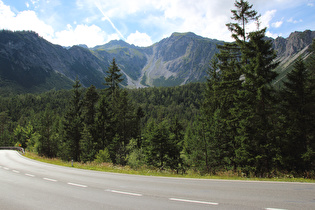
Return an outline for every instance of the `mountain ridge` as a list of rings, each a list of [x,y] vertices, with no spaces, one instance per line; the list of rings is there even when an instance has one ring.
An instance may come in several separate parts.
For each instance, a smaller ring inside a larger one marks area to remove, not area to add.
[[[50,89],[62,89],[71,87],[71,84],[77,77],[83,85],[87,87],[93,84],[98,88],[104,88],[104,77],[112,59],[115,58],[125,77],[124,86],[131,88],[154,86],[174,86],[186,84],[192,82],[204,81],[209,63],[211,59],[218,51],[217,45],[225,43],[219,40],[206,38],[195,34],[191,32],[183,33],[174,32],[170,37],[165,38],[158,42],[148,47],[140,47],[129,44],[122,40],[115,40],[105,44],[91,48],[87,48],[83,45],[78,45],[66,48],[59,45],[55,45],[40,37],[37,33],[28,31],[21,31],[15,32],[3,30],[0,33],[0,88],[5,88],[10,83],[20,85],[19,89],[25,89],[25,92],[36,92],[41,88],[43,92]],[[290,66],[296,55],[300,53],[307,54],[307,48],[315,37],[315,31],[307,30],[303,32],[292,32],[288,38],[279,37],[272,40],[274,49],[278,52],[277,60],[281,61],[279,72],[285,72],[284,67]]]

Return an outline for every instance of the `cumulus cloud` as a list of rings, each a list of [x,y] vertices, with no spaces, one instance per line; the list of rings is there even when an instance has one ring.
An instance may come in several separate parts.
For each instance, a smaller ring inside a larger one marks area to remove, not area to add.
[[[40,35],[46,38],[51,38],[53,35],[54,31],[52,27],[46,24],[38,18],[35,12],[33,11],[28,10],[20,12],[17,14],[14,13],[9,6],[4,5],[4,4],[1,0],[0,3],[0,28],[14,31],[19,30],[30,30],[35,31]]]
[[[126,41],[130,44],[133,44],[137,46],[144,47],[152,45],[153,42],[152,41],[150,36],[145,33],[141,33],[138,31],[134,32],[136,33],[132,33],[128,36]]]
[[[65,46],[70,46],[80,44],[85,44],[90,47],[94,47],[96,45],[103,44],[113,38],[117,38],[117,34],[108,35],[99,27],[95,25],[84,25],[86,24],[77,25],[74,29],[69,23],[65,30],[55,32],[52,26],[48,25],[44,21],[40,20],[34,11],[28,10],[20,12],[16,14],[11,10],[10,6],[6,5],[0,0],[0,28],[14,31],[25,30],[29,30],[37,32],[41,36],[49,41],[53,43],[58,44]],[[37,1],[32,1],[33,5]]]
[[[75,20],[75,24],[73,19],[68,22],[61,22],[61,19],[47,19],[51,16],[46,16],[45,22],[38,17],[34,11],[30,11],[14,12],[0,0],[0,27],[12,30],[34,30],[49,41],[63,45],[84,44],[90,46],[103,44],[108,41],[114,39],[124,39],[129,43],[141,46],[147,46],[152,44],[152,41],[158,41],[164,37],[169,36],[174,32],[186,32],[190,31],[202,36],[227,41],[232,41],[231,34],[228,30],[225,24],[232,21],[230,18],[232,14],[230,10],[234,8],[234,0],[214,0],[210,1],[200,0],[117,0],[75,0],[75,6],[69,10],[75,12],[70,14],[85,14]],[[287,8],[292,8],[302,5],[313,4],[314,0],[276,0],[272,1],[260,0],[255,0],[253,9],[262,14],[260,22],[260,28],[266,27],[270,30],[267,35],[274,36],[270,31],[275,31],[276,28],[283,27],[283,23],[297,23],[303,21],[285,18],[280,20],[277,16]],[[40,0],[26,0],[31,8],[41,7],[34,10],[38,12],[42,10],[42,5]],[[252,31],[257,29],[257,25],[253,23],[248,26],[247,32]],[[104,31],[114,29],[112,35]],[[58,30],[52,28],[53,25],[58,25]],[[53,17],[55,10],[50,7],[51,11]],[[110,26],[105,29],[99,28],[106,25]],[[65,28],[66,23],[73,24]]]
[[[90,26],[86,25],[78,25],[74,28],[72,28],[72,26],[68,24],[66,30],[63,30],[55,33],[55,37],[49,41],[65,46],[70,46],[80,44],[85,44],[89,47],[93,47],[98,44],[105,43],[105,37],[107,36],[106,33],[101,30],[102,29],[95,25]]]

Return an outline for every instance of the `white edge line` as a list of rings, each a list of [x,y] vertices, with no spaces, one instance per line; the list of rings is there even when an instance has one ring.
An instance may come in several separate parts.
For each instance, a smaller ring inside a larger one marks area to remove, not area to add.
[[[79,184],[69,182],[69,183],[66,184],[79,187],[85,188],[88,186]]]
[[[57,182],[57,180],[48,178],[43,178],[44,180],[53,182]]]
[[[25,173],[27,174],[24,175],[31,177],[35,177],[35,175]]]
[[[267,208],[264,210],[285,210],[287,209],[283,209],[273,208]]]
[[[105,190],[113,193],[115,193],[122,194],[134,196],[142,196],[142,194],[127,192],[112,190]]]
[[[174,201],[186,202],[193,203],[205,204],[210,205],[217,205],[220,203],[209,202],[203,201],[191,200],[183,199],[173,198],[169,198],[169,200]]]

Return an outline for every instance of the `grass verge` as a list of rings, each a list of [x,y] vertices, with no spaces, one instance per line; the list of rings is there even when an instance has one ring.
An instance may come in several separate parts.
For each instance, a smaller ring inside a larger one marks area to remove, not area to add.
[[[198,173],[191,170],[188,171],[184,174],[177,174],[176,172],[167,170],[158,170],[160,169],[145,166],[135,169],[134,169],[129,166],[125,166],[115,165],[111,163],[102,163],[90,162],[86,163],[74,162],[72,167],[72,162],[64,161],[60,159],[56,158],[48,158],[39,156],[35,153],[27,152],[24,156],[31,159],[51,164],[68,167],[71,167],[88,170],[92,170],[105,172],[120,173],[137,175],[156,176],[172,177],[183,178],[208,179],[213,179],[236,180],[261,181],[268,181],[291,182],[300,182],[315,183],[315,179],[296,178],[289,175],[283,175],[282,177],[264,178],[260,178],[254,177],[250,178],[238,176],[230,171],[223,172],[219,172],[218,175],[202,175]]]

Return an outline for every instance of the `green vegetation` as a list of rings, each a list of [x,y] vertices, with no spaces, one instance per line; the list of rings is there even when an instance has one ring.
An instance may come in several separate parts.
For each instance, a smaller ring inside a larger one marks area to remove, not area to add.
[[[29,94],[0,97],[0,146],[12,146],[19,143],[28,151],[27,155],[37,154],[42,157],[49,157],[48,161],[69,166],[69,160],[75,160],[75,167],[88,169],[148,175],[161,175],[187,177],[201,177],[243,179],[260,177],[286,181],[315,179],[315,100],[314,75],[315,45],[314,41],[307,61],[300,59],[296,61],[281,88],[277,89],[272,85],[277,76],[274,70],[279,63],[274,62],[275,54],[269,41],[265,39],[265,28],[247,34],[245,25],[251,21],[258,21],[258,15],[246,1],[236,1],[236,10],[232,10],[235,23],[227,24],[235,39],[234,43],[220,46],[220,51],[210,65],[206,83],[197,83],[178,87],[150,88],[131,90],[121,89],[123,79],[115,59],[109,67],[105,81],[106,89],[98,90],[92,85],[88,88],[82,88],[80,82],[76,80],[71,91],[51,91],[37,95]]]

